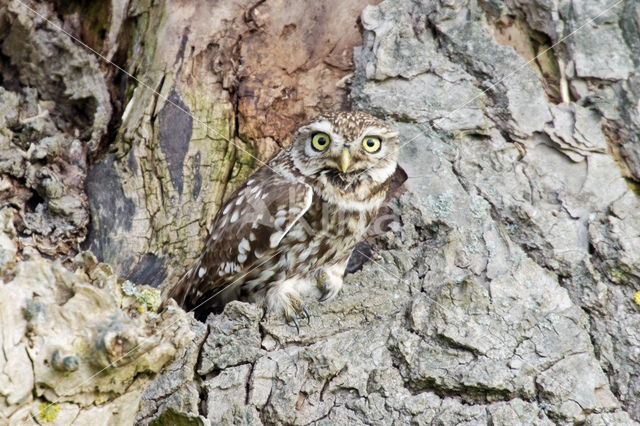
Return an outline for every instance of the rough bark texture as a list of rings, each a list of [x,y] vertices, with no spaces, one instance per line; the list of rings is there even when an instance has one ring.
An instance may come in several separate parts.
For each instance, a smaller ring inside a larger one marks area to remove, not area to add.
[[[51,422],[62,425],[130,424],[136,415],[141,394],[164,365],[174,357],[194,336],[190,329],[190,318],[174,305],[160,314],[156,313],[160,302],[159,294],[152,288],[135,287],[130,281],[121,286],[110,267],[97,261],[90,253],[79,254],[73,260],[71,270],[61,264],[43,258],[33,249],[26,249],[18,256],[17,234],[13,224],[13,215],[10,209],[1,209],[0,214],[0,318],[2,322],[0,370],[0,424],[33,425]]]
[[[88,157],[96,152],[106,132],[111,115],[111,105],[106,83],[98,65],[98,59],[76,46],[70,38],[45,22],[34,14],[30,14],[16,1],[0,7],[0,78],[2,82],[0,89],[0,195],[1,204],[14,206],[21,245],[35,247],[43,253],[54,256],[77,249],[86,234],[89,215],[87,200],[84,189]],[[50,16],[50,7],[44,5],[37,7],[44,16]]]
[[[308,303],[312,318],[299,335],[279,318],[265,317],[260,306],[235,302],[203,324],[192,323],[193,338],[175,362],[143,393],[136,420],[140,424],[517,424],[636,424],[640,419],[639,349],[640,304],[640,140],[640,4],[633,0],[495,0],[385,1],[370,7],[363,1],[310,3],[289,1],[176,2],[167,0],[156,3],[115,1],[97,10],[66,5],[39,5],[37,9],[123,67],[140,81],[125,78],[15,2],[0,7],[1,78],[0,97],[0,197],[10,208],[3,213],[6,240],[16,244],[0,257],[19,270],[30,261],[16,256],[28,245],[52,256],[72,254],[80,241],[120,275],[138,283],[170,284],[201,248],[208,226],[223,197],[287,141],[287,133],[319,110],[348,106],[376,114],[398,130],[404,143],[400,161],[408,176],[404,193],[389,203],[390,229],[371,237],[372,260],[347,278],[342,293],[333,303]],[[7,417],[52,396],[43,391],[25,401],[2,390]],[[126,412],[140,392],[115,390],[107,403]],[[1,286],[17,285],[14,272],[0,274]],[[63,270],[38,257],[43,267]],[[12,235],[11,218],[19,231]]]

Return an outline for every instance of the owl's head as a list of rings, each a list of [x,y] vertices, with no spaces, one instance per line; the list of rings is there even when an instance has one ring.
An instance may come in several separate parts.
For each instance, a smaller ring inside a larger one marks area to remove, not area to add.
[[[345,197],[355,200],[366,200],[375,188],[388,181],[395,171],[397,163],[399,144],[397,133],[393,131],[382,121],[366,113],[349,111],[349,112],[326,113],[315,118],[308,124],[298,129],[290,147],[293,162],[295,167],[305,176],[312,179],[318,188],[327,194],[328,198]]]

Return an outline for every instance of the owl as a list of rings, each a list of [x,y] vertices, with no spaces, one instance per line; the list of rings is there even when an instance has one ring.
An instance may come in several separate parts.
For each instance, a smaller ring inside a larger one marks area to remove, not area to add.
[[[379,119],[361,112],[337,112],[320,115],[296,131],[291,144],[259,169],[229,197],[214,217],[204,249],[194,264],[166,294],[187,310],[195,311],[196,318],[204,320],[209,312],[219,312],[229,300],[265,301],[268,312],[281,313],[287,321],[292,321],[299,330],[299,319],[304,315],[310,319],[302,298],[316,296],[322,301],[333,299],[342,287],[345,268],[353,248],[363,236],[385,199],[391,178],[396,169],[399,146],[398,135]]]

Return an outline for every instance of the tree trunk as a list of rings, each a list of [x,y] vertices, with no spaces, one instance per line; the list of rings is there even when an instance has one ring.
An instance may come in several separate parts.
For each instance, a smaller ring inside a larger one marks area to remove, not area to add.
[[[0,360],[0,421],[106,422],[170,424],[442,423],[507,424],[629,424],[640,419],[640,390],[636,352],[640,313],[633,297],[640,281],[639,112],[640,7],[636,1],[572,0],[337,1],[113,1],[109,3],[11,0],[0,5],[0,201],[2,205],[0,276],[1,308],[4,330],[16,330],[2,340],[5,357]],[[408,174],[403,193],[390,201],[384,220],[357,253],[365,266],[348,276],[339,299],[326,305],[309,301],[313,321],[298,333],[279,319],[265,317],[261,306],[235,302],[203,324],[189,321],[174,305],[162,313],[153,313],[155,289],[130,285],[171,286],[200,252],[214,215],[227,195],[290,140],[290,132],[322,110],[361,109],[386,120],[402,136],[401,166]],[[122,349],[88,350],[99,342],[119,342],[127,335],[134,350],[126,362],[116,362]],[[148,388],[148,381],[172,355],[179,358]]]

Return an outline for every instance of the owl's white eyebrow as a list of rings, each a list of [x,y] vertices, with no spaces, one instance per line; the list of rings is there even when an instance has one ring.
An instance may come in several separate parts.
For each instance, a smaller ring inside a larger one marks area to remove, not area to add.
[[[364,130],[360,136],[362,138],[366,136],[378,136],[387,137],[389,138],[398,136],[398,133],[394,131],[391,131],[388,129],[380,127],[369,127],[365,129]]]
[[[310,125],[306,127],[311,131],[313,132],[317,132],[332,133],[333,131],[333,127],[329,121],[324,120],[319,122],[310,124]]]

